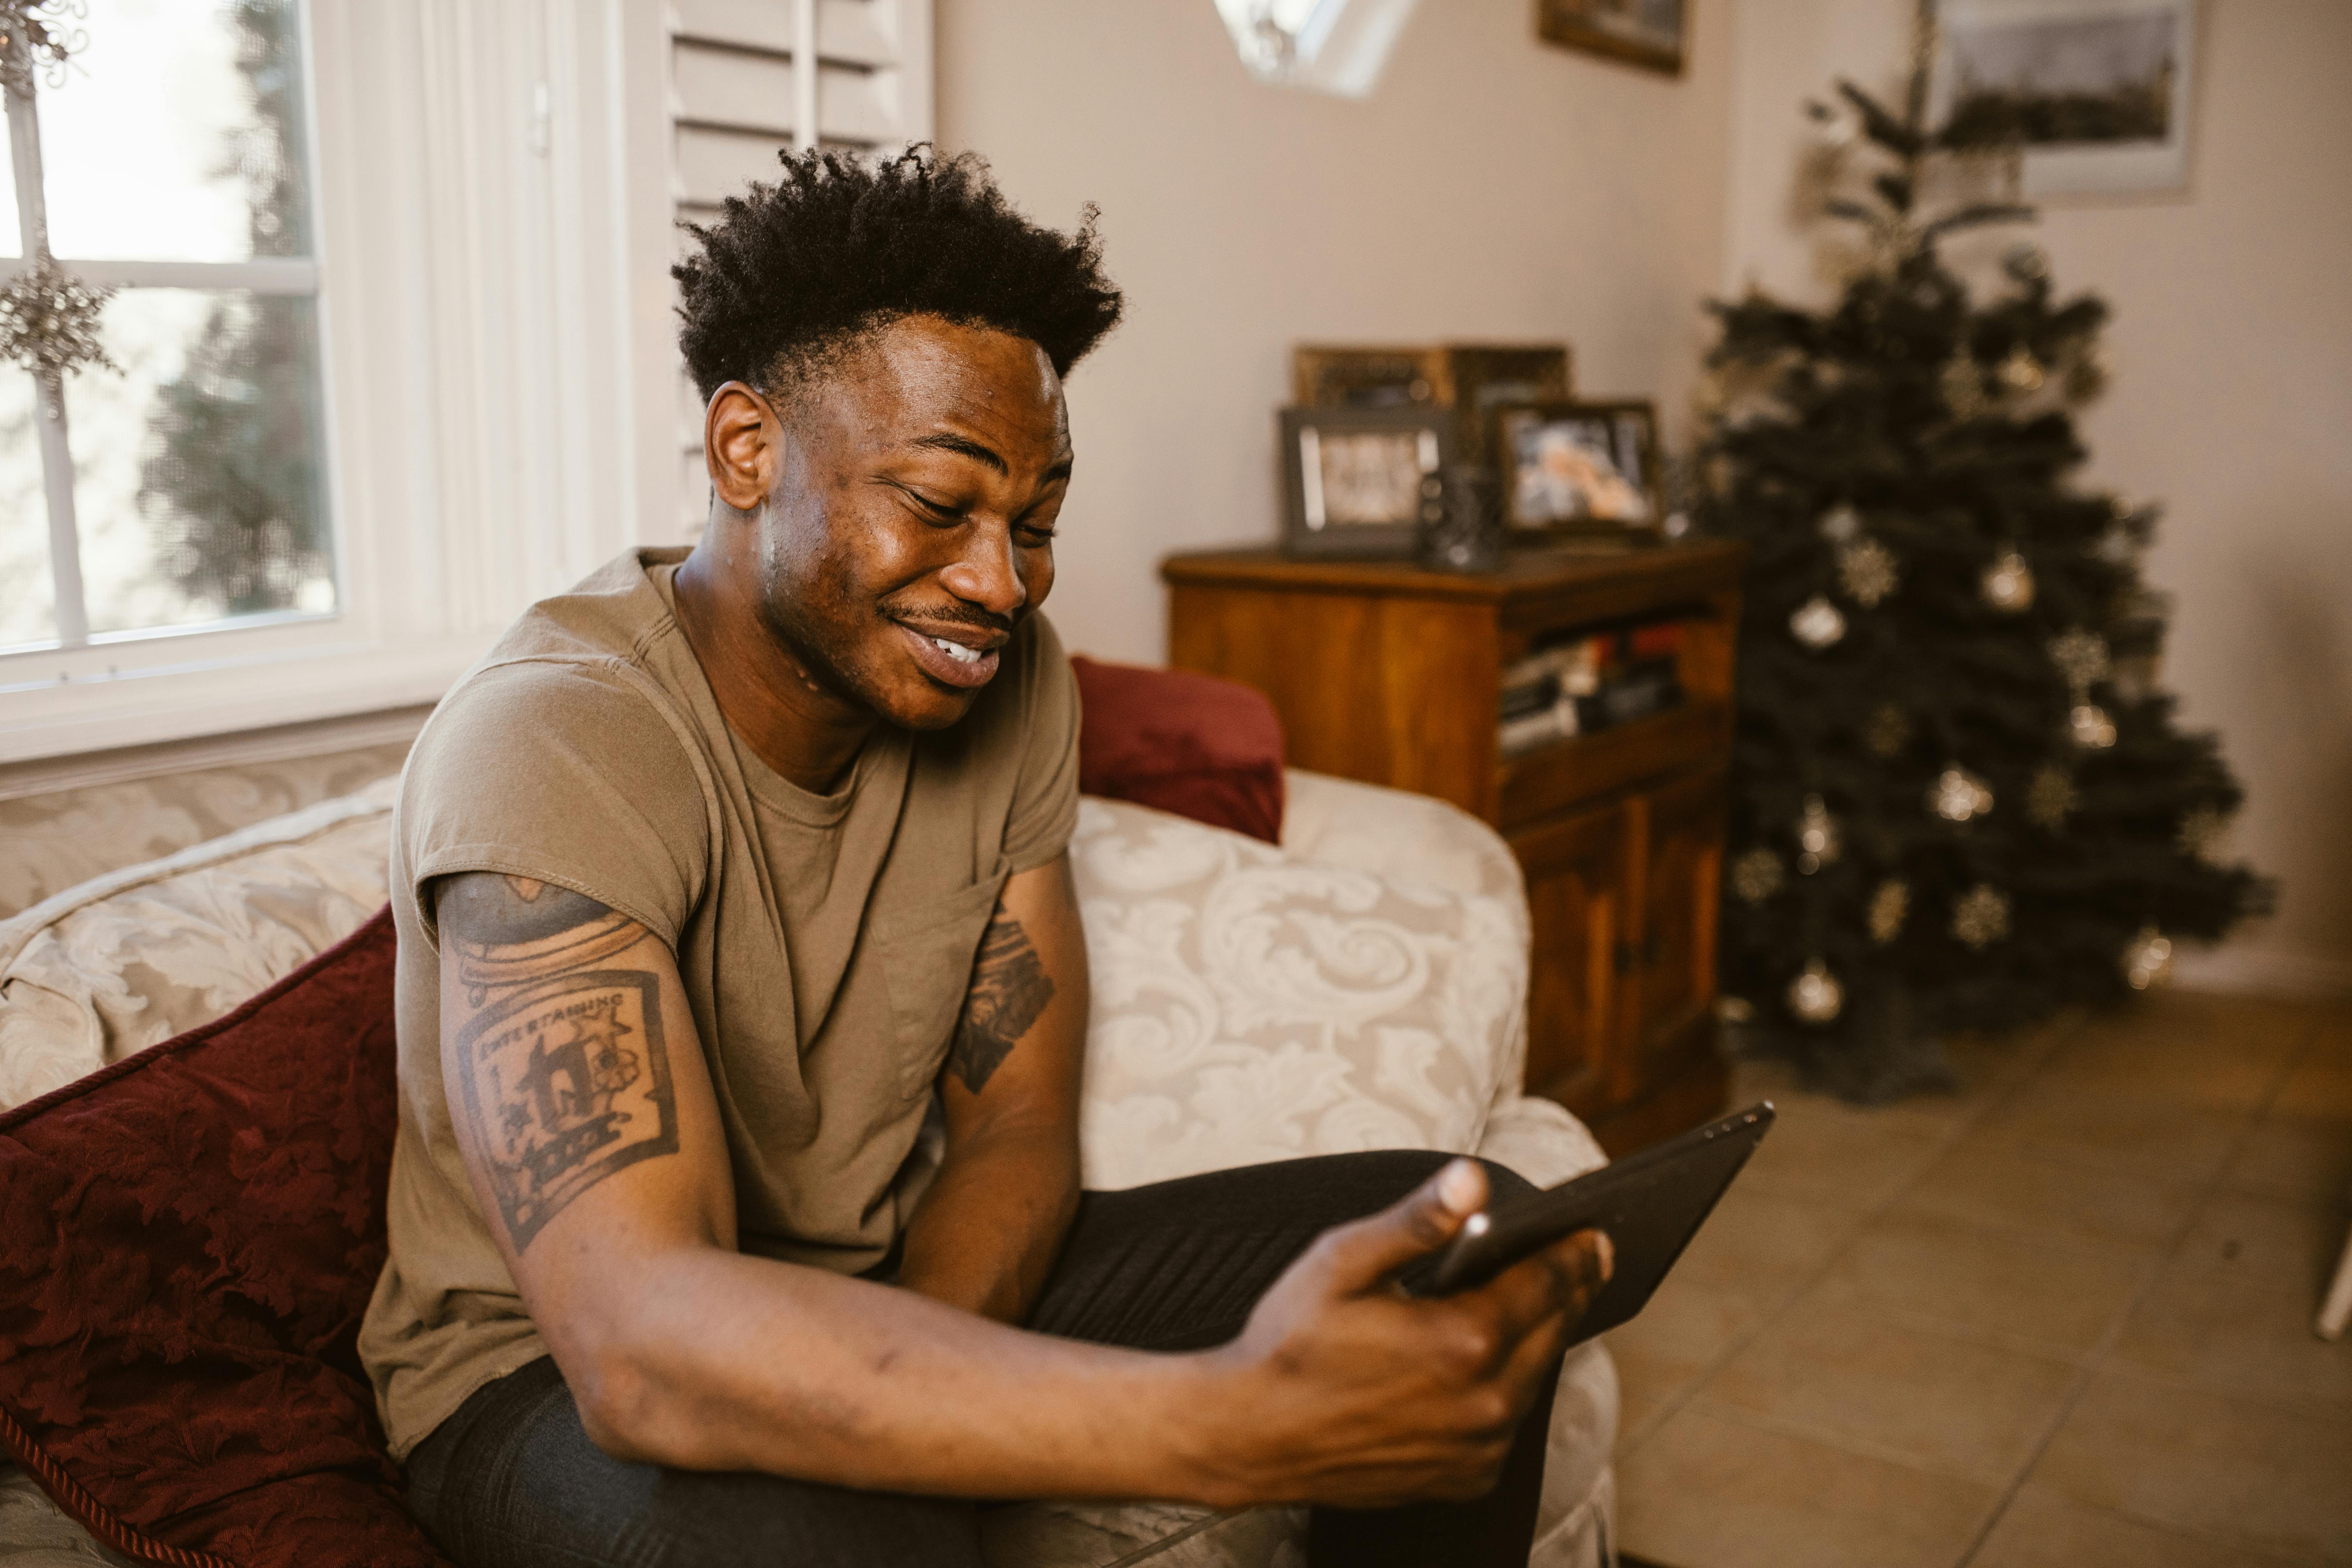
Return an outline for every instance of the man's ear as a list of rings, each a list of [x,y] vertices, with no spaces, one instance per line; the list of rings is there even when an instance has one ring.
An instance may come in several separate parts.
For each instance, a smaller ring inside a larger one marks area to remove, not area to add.
[[[707,405],[704,445],[708,472],[718,500],[739,512],[755,511],[766,501],[776,479],[782,432],[772,408],[764,398],[744,383],[730,380],[715,392]]]

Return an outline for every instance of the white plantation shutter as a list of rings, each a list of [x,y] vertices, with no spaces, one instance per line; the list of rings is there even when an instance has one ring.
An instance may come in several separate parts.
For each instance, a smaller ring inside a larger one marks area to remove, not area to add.
[[[930,0],[674,0],[670,8],[672,180],[676,216],[681,221],[709,221],[726,198],[752,182],[774,180],[778,150],[816,145],[884,153],[931,137],[933,118]],[[701,450],[703,409],[681,362],[676,365],[680,529],[688,540],[698,535],[707,514],[709,493]],[[681,254],[694,243],[681,229],[677,237]]]

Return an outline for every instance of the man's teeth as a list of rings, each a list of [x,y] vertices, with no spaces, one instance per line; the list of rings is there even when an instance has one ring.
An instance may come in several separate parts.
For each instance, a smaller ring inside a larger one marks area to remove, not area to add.
[[[977,663],[982,657],[982,651],[937,637],[930,638],[941,650],[959,662],[968,664]]]

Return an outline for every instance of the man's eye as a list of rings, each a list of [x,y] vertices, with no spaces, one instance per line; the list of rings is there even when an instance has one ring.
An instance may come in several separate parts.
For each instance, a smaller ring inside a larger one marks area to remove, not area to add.
[[[1023,524],[1017,526],[1015,531],[1022,543],[1026,547],[1035,548],[1049,545],[1055,537],[1055,530],[1050,527]]]

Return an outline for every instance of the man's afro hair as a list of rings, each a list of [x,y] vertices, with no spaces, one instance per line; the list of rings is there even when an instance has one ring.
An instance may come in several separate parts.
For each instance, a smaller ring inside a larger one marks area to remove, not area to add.
[[[768,391],[783,374],[816,368],[861,333],[905,316],[928,313],[1027,338],[1044,349],[1058,374],[1066,372],[1120,320],[1122,297],[1104,275],[1092,206],[1076,233],[1066,236],[1033,224],[1006,204],[984,161],[972,153],[943,158],[926,143],[878,163],[824,149],[780,153],[783,177],[728,199],[717,222],[688,226],[702,250],[672,268],[682,290],[680,347],[703,398],[731,379]]]

